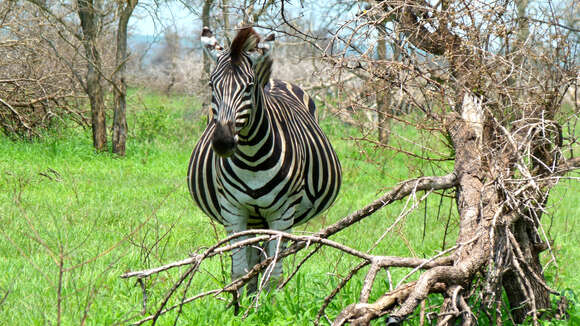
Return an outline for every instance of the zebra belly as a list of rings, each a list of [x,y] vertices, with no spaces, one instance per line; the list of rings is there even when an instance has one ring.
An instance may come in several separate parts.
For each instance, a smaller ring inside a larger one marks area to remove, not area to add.
[[[220,191],[218,198],[221,207],[224,211],[237,213],[240,219],[248,218],[248,224],[258,224],[264,227],[268,222],[282,217],[289,218],[294,216],[296,210],[301,206],[305,196],[304,190],[300,187],[297,189],[294,188],[280,197],[280,193],[283,192],[286,185],[284,183],[280,183],[262,195],[256,195],[264,192],[264,188],[260,188],[240,189],[233,186],[223,185],[228,191]]]

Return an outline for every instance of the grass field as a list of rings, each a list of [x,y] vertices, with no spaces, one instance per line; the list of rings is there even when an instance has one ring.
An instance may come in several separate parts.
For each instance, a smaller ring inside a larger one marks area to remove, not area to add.
[[[90,143],[90,131],[67,128],[30,142],[14,142],[0,135],[0,325],[40,325],[60,323],[64,325],[101,325],[124,324],[142,318],[143,300],[142,289],[133,281],[118,278],[126,271],[145,269],[181,259],[225,236],[220,226],[215,233],[209,221],[193,203],[188,193],[185,177],[190,153],[205,125],[199,103],[195,98],[180,96],[169,97],[134,90],[130,95],[129,114],[130,135],[125,159],[109,154],[95,154]],[[330,249],[324,249],[305,264],[287,288],[262,299],[260,309],[243,319],[226,307],[229,299],[209,298],[184,306],[178,325],[310,325],[325,298],[357,260]],[[357,146],[345,137],[356,134],[356,130],[328,117],[321,124],[334,144],[343,166],[344,180],[339,200],[325,213],[295,232],[313,232],[364,206],[397,182],[421,174],[446,173],[453,165],[445,165],[435,172],[400,154],[374,151],[373,147]],[[580,257],[580,232],[578,228],[580,185],[577,181],[562,181],[551,194],[550,213],[544,219],[546,229],[554,240],[553,248],[559,263],[548,268],[546,276],[554,287],[580,296],[580,275],[576,270]],[[454,243],[458,222],[453,201],[447,198],[442,201],[433,197],[403,221],[371,251],[390,255],[428,256],[442,249],[442,239],[447,228],[446,248]],[[405,202],[394,204],[337,235],[333,240],[367,251],[405,207]],[[223,285],[229,280],[228,260],[224,257],[205,264],[190,286],[187,296]],[[147,294],[146,311],[149,315],[157,309],[159,301],[184,269],[160,274],[146,281]],[[332,318],[346,305],[357,300],[365,272],[351,281],[326,311]],[[172,325],[177,314],[170,313],[160,318],[159,325]],[[385,280],[374,290],[371,300],[378,297],[389,286]],[[295,259],[285,260],[287,271],[306,253],[302,253]],[[408,271],[393,270],[392,277],[395,282]],[[411,133],[402,126],[393,125],[397,132]],[[184,294],[179,291],[172,302],[177,302]],[[580,309],[576,300],[576,314],[580,315]]]

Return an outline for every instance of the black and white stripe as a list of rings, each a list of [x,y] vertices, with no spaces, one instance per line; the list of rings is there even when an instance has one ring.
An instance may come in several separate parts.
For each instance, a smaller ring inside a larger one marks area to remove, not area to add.
[[[301,89],[289,83],[270,79],[272,61],[268,52],[259,46],[259,37],[252,28],[240,30],[229,50],[222,51],[215,56],[217,61],[215,69],[211,75],[212,99],[211,118],[207,127],[192,154],[188,170],[188,185],[193,198],[206,215],[223,224],[229,234],[249,229],[264,228],[288,231],[294,226],[307,221],[327,209],[337,197],[341,182],[341,166],[330,143],[316,122],[314,101]],[[250,249],[245,248],[232,255],[232,279],[239,278],[257,261],[257,254]],[[278,244],[272,241],[266,248],[267,255],[273,255]],[[281,263],[277,263],[273,272],[274,278],[281,275]]]

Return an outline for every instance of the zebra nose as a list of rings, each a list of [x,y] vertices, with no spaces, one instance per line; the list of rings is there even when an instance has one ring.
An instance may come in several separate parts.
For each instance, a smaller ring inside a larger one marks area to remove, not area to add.
[[[222,123],[224,122],[218,122],[215,128],[212,139],[212,147],[215,153],[222,157],[227,157],[231,156],[234,152],[236,148],[236,142],[234,132],[234,123],[232,122]]]

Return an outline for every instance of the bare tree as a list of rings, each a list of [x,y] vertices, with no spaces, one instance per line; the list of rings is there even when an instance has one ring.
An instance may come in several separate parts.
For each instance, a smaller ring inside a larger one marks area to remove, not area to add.
[[[0,4],[0,27],[2,34],[0,41],[0,127],[5,134],[11,137],[31,138],[40,135],[44,129],[54,128],[63,119],[75,121],[83,126],[87,126],[87,118],[77,102],[78,93],[82,93],[81,85],[69,72],[72,50],[71,46],[59,38],[58,32],[68,35],[67,31],[58,31],[52,28],[51,22],[45,20],[41,12],[33,5],[11,1],[5,1]],[[67,55],[59,56],[53,49],[61,48]]]
[[[397,323],[410,315],[431,292],[441,292],[445,298],[439,314],[439,325],[453,324],[458,317],[467,325],[475,322],[472,312],[465,302],[475,293],[490,308],[500,311],[502,287],[506,291],[514,320],[519,323],[529,316],[536,322],[540,311],[550,309],[549,295],[556,292],[548,287],[544,279],[539,253],[551,247],[540,224],[550,190],[564,171],[577,166],[577,158],[565,158],[561,127],[574,112],[562,112],[561,102],[567,89],[578,76],[574,55],[579,45],[562,42],[569,30],[565,27],[537,22],[534,28],[543,32],[533,37],[528,33],[530,18],[526,12],[526,2],[517,2],[491,8],[475,0],[464,6],[458,2],[441,2],[436,7],[418,2],[380,1],[360,17],[369,16],[368,22],[357,20],[344,25],[346,36],[337,32],[334,56],[344,68],[361,70],[372,78],[389,82],[414,98],[416,107],[430,126],[444,130],[451,142],[455,163],[453,174],[458,178],[450,187],[455,189],[460,220],[460,228],[452,265],[433,267],[419,277],[417,282],[402,285],[373,304],[358,304],[347,307],[336,320],[364,324],[390,310],[390,322]],[[386,65],[386,69],[403,72],[409,82],[371,68],[375,61],[365,54],[353,56],[343,49],[365,45],[363,40],[376,15],[392,20],[391,31],[400,30],[405,36],[407,65]],[[478,286],[473,279],[483,273],[484,283]],[[545,10],[549,21],[558,21],[559,17]],[[414,50],[419,50],[425,54],[420,58]],[[420,129],[425,129],[419,123],[410,123]],[[553,43],[549,38],[561,40]],[[346,30],[356,30],[351,35]]]
[[[56,57],[69,68],[69,76],[81,85],[89,99],[91,110],[91,123],[93,134],[93,145],[97,151],[105,151],[107,146],[106,105],[105,100],[106,86],[112,86],[115,96],[115,105],[113,127],[113,152],[124,156],[127,130],[125,114],[126,108],[125,100],[126,88],[125,67],[128,59],[127,52],[127,25],[138,0],[116,1],[92,0],[80,0],[71,6],[57,2],[34,0],[27,0],[36,7],[28,10],[37,11],[45,24],[46,28],[39,32],[38,37],[48,44]],[[114,51],[108,45],[114,34],[116,39]],[[85,67],[81,69],[80,62],[84,63]],[[114,28],[111,22],[118,24]]]

